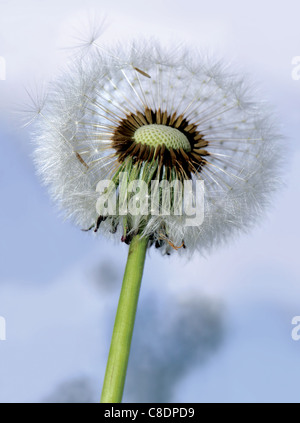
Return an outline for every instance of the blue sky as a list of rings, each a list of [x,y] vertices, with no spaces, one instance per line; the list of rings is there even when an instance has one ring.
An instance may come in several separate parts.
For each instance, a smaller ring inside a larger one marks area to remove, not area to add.
[[[0,245],[0,315],[6,317],[7,341],[0,341],[0,402],[35,402],[74,398],[78,400],[86,386],[91,402],[99,398],[116,303],[126,259],[127,246],[83,233],[61,218],[35,174],[31,156],[30,128],[21,128],[19,111],[28,101],[25,88],[37,90],[58,72],[70,52],[62,47],[72,45],[72,35],[80,20],[94,13],[101,18],[106,15],[107,28],[101,39],[108,45],[119,39],[128,40],[133,37],[154,36],[166,42],[184,42],[224,57],[257,82],[265,98],[275,106],[284,135],[282,152],[285,162],[284,186],[274,198],[274,205],[256,229],[207,257],[194,257],[190,262],[176,257],[164,258],[151,251],[147,257],[125,397],[126,401],[159,400],[154,393],[160,388],[160,401],[230,402],[299,401],[300,343],[291,339],[292,317],[300,314],[299,229],[299,175],[300,163],[299,136],[300,80],[292,80],[292,57],[300,56],[298,19],[300,10],[299,2],[289,0],[280,5],[270,1],[164,1],[152,0],[150,9],[145,2],[131,0],[104,2],[86,0],[84,8],[81,1],[2,1],[0,23],[0,55],[6,59],[6,81],[0,81],[0,185],[2,197],[0,213],[1,240]],[[157,387],[151,378],[154,366],[161,384]]]

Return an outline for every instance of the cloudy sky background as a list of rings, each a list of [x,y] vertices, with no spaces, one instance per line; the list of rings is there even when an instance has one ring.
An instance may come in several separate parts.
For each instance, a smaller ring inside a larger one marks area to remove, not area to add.
[[[6,59],[6,81],[0,81],[0,178],[1,205],[0,212],[0,315],[6,318],[7,341],[0,341],[0,402],[95,401],[99,398],[119,290],[128,247],[85,234],[60,218],[35,174],[31,158],[30,129],[21,127],[20,110],[28,108],[26,89],[38,93],[44,83],[55,75],[71,53],[66,47],[74,45],[72,37],[80,27],[85,31],[88,16],[106,17],[106,28],[101,41],[106,44],[142,36],[154,36],[167,43],[182,42],[225,58],[257,82],[262,95],[275,106],[285,139],[281,151],[286,161],[285,186],[274,199],[274,206],[255,230],[205,258],[196,256],[190,262],[176,257],[162,258],[154,250],[148,254],[142,287],[124,401],[233,402],[299,402],[300,343],[291,339],[292,318],[300,313],[299,231],[300,121],[300,81],[292,78],[292,58],[300,55],[299,2],[290,0],[276,4],[272,1],[177,1],[93,1],[62,0],[42,1],[0,0],[0,55]]]

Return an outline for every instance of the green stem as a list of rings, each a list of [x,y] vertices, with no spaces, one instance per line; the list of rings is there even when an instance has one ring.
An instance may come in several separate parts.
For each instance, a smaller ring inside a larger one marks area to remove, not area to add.
[[[115,321],[105,375],[102,392],[101,403],[117,403],[121,402],[122,398],[132,337],[137,306],[147,247],[148,239],[137,235],[132,240],[130,244],[126,266]]]

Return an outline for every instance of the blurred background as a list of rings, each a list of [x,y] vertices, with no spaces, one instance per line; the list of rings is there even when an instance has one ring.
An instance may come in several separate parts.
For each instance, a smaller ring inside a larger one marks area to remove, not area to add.
[[[299,229],[300,123],[300,74],[294,68],[300,54],[299,1],[276,2],[267,0],[226,1],[166,0],[138,1],[102,0],[0,0],[0,52],[2,71],[0,83],[0,315],[6,320],[6,340],[0,340],[0,402],[95,402],[99,400],[115,313],[128,247],[82,232],[61,218],[35,174],[31,156],[30,127],[22,127],[22,114],[14,112],[31,109],[26,91],[40,93],[44,83],[54,77],[73,51],[67,48],[76,45],[75,35],[87,31],[91,22],[106,19],[101,41],[104,45],[142,36],[154,36],[167,43],[185,43],[225,58],[240,71],[251,75],[265,98],[275,106],[285,139],[282,146],[282,154],[286,163],[284,186],[274,198],[274,206],[254,231],[206,257],[195,256],[189,261],[176,257],[163,257],[151,250],[147,258],[130,358],[124,401],[131,402],[299,402],[300,342],[292,339],[292,317],[300,315]]]

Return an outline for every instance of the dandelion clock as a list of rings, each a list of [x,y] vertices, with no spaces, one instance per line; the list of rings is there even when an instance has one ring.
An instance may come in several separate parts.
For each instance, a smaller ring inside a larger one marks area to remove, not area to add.
[[[35,123],[35,160],[38,171],[55,201],[69,218],[82,230],[93,232],[100,236],[107,236],[129,245],[128,257],[115,322],[101,398],[101,402],[120,402],[122,397],[138,298],[147,249],[156,249],[164,255],[176,254],[192,256],[196,252],[203,254],[252,226],[268,203],[270,195],[278,184],[279,152],[280,135],[266,104],[256,98],[244,79],[220,62],[213,61],[185,48],[165,49],[152,40],[107,50],[102,47],[93,49],[74,60],[60,77],[49,85],[48,91]]]

